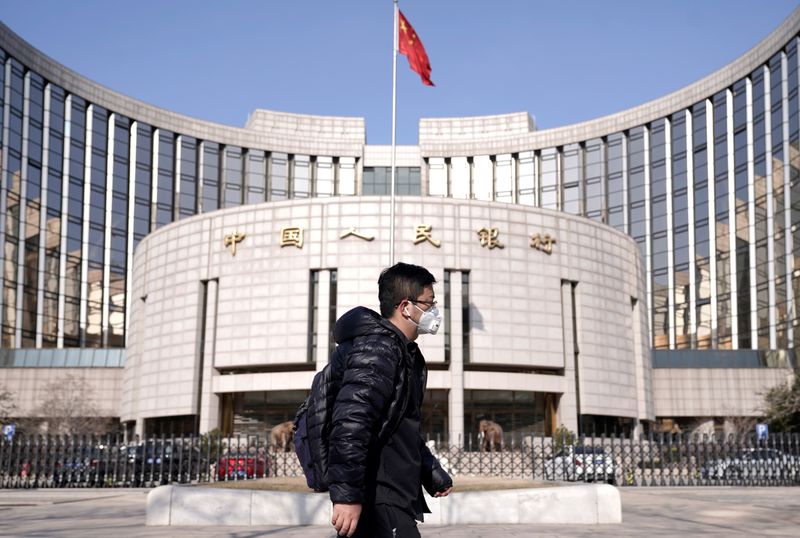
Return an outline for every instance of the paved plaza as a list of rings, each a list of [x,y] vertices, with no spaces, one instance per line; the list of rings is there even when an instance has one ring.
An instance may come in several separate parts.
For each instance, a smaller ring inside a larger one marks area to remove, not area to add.
[[[710,487],[706,488],[622,488],[623,523],[619,525],[558,525],[468,525],[448,527],[423,527],[422,533],[425,538],[524,537],[645,536],[649,538],[655,537],[700,535],[709,536],[797,536],[800,525],[800,488],[747,488]],[[125,537],[154,536],[198,537],[226,536],[240,538],[268,537],[309,538],[334,536],[332,529],[321,527],[148,527],[144,526],[147,490],[141,489],[96,490],[88,489],[68,490],[0,490],[0,536],[41,537]]]

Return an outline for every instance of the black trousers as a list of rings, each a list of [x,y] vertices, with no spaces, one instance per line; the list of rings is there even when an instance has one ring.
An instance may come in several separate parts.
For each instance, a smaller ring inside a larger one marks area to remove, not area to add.
[[[415,518],[404,510],[394,506],[383,504],[364,506],[353,538],[421,538]]]

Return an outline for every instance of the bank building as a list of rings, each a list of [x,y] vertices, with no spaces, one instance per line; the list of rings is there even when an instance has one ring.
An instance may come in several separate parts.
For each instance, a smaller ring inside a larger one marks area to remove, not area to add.
[[[507,431],[549,434],[560,425],[580,432],[727,431],[739,419],[759,416],[764,391],[792,377],[800,333],[797,310],[800,299],[800,108],[798,104],[800,11],[796,11],[758,45],[727,66],[678,91],[614,115],[540,131],[528,113],[420,120],[418,146],[397,146],[394,259],[426,266],[437,277],[435,292],[445,319],[439,334],[419,338],[430,372],[423,410],[423,430],[452,438],[475,433],[480,418],[494,419]],[[81,376],[92,389],[102,412],[128,433],[258,432],[292,417],[316,373],[328,361],[334,320],[357,304],[377,309],[377,279],[391,253],[390,146],[368,145],[364,119],[254,110],[242,128],[202,121],[152,106],[97,84],[49,58],[0,23],[0,180],[0,286],[0,383],[15,394],[20,416],[33,415],[45,386],[69,376]]]

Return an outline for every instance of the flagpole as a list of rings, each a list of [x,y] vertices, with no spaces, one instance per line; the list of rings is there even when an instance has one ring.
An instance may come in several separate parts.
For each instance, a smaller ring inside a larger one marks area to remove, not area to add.
[[[393,0],[394,11],[393,44],[392,92],[392,105],[391,168],[390,195],[390,266],[394,265],[395,253],[395,184],[396,162],[396,81],[397,75],[396,70],[398,42],[398,0]]]

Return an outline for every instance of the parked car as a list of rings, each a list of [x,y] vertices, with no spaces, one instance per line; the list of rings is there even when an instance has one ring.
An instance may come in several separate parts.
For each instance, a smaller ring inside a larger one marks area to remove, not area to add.
[[[734,456],[712,459],[701,468],[701,476],[706,479],[717,480],[752,479],[786,479],[793,480],[800,479],[800,458],[775,449],[761,448],[749,448],[738,452]]]
[[[198,447],[182,446],[168,442],[157,442],[132,445],[124,449],[127,468],[125,472],[130,483],[135,486],[143,485],[153,482],[158,482],[163,484],[177,482],[183,483],[191,481],[192,477],[205,472],[207,460]]]
[[[568,445],[559,449],[551,458],[546,458],[543,462],[545,479],[550,480],[583,481],[603,481],[611,484],[615,484],[615,466],[613,458],[607,454],[605,448],[601,446]]]
[[[217,474],[218,480],[236,480],[258,478],[262,478],[268,476],[268,462],[266,452],[259,452],[243,450],[238,451],[234,450],[220,457],[217,466]]]
[[[106,449],[98,445],[86,445],[66,448],[60,453],[52,455],[37,466],[40,473],[51,474],[54,482],[59,485],[70,483],[92,486],[102,484],[102,472],[101,463],[106,453]]]

